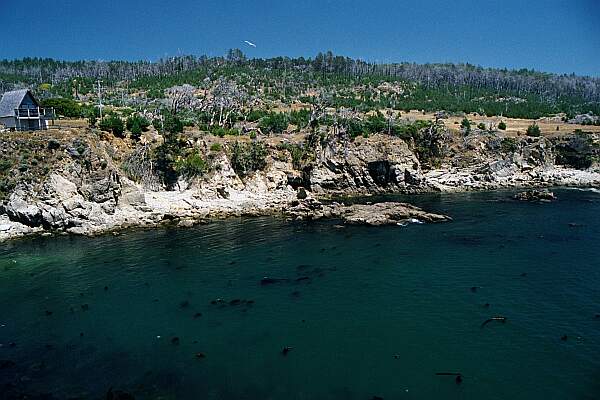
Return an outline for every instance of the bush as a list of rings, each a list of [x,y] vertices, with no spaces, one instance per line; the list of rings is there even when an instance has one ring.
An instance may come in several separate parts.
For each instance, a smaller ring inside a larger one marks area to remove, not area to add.
[[[222,147],[220,143],[214,143],[210,145],[210,150],[214,152],[220,152],[222,149]]]
[[[167,190],[172,190],[180,176],[176,167],[176,162],[181,155],[181,147],[177,134],[168,134],[164,136],[164,142],[155,149],[152,157],[154,161],[154,168]]]
[[[506,130],[507,127],[505,122],[503,121],[501,121],[498,125],[498,129],[502,130]]]
[[[0,173],[4,173],[11,169],[13,164],[10,160],[0,160]]]
[[[268,114],[265,111],[252,109],[247,115],[246,117],[247,121],[251,122],[255,122],[260,120],[261,118],[266,117],[264,116]]]
[[[388,125],[385,116],[378,111],[375,115],[371,115],[366,119],[365,125],[366,133],[378,133],[382,132],[387,131]]]
[[[131,137],[135,140],[139,140],[139,137],[140,139],[142,133],[142,129],[140,125],[136,120],[135,122],[133,122],[132,126],[128,128],[131,134]]]
[[[132,131],[135,125],[143,132],[147,131],[150,125],[150,121],[149,121],[144,117],[138,114],[134,114],[134,115],[129,116],[126,121],[126,126],[129,131]]]
[[[190,178],[201,176],[208,170],[208,165],[198,152],[194,152],[186,157],[178,159],[175,163],[175,169],[179,175],[184,176]]]
[[[93,128],[94,126],[95,128],[98,118],[98,113],[96,110],[92,110],[87,113],[87,119],[89,127]]]
[[[157,118],[154,118],[152,122],[152,126],[156,129],[157,132],[161,133],[163,128],[162,129],[163,125],[161,119]]]
[[[242,177],[254,171],[265,169],[266,161],[267,151],[263,143],[257,142],[245,143],[235,142],[232,147],[231,151],[230,160],[232,167],[237,174]]]
[[[82,109],[80,105],[75,101],[71,99],[63,98],[50,98],[42,101],[42,106],[48,108],[53,107],[57,115],[69,118],[78,118],[82,116]]]
[[[290,154],[292,160],[292,164],[295,169],[299,170],[302,168],[304,161],[310,161],[314,159],[314,153],[308,146],[300,144],[292,144],[287,143],[277,146],[281,149],[287,150]]]
[[[511,153],[515,152],[518,148],[518,146],[517,141],[513,138],[503,138],[501,142],[501,151],[507,153]]]
[[[289,121],[287,117],[284,113],[275,113],[273,112],[268,114],[264,117],[260,119],[259,123],[259,127],[266,132],[271,133],[279,134],[286,130],[289,124]]]
[[[292,111],[290,114],[289,122],[294,125],[301,129],[306,127],[307,126],[308,126],[310,120],[311,112],[309,109],[301,109],[296,111]]]
[[[397,125],[392,127],[392,134],[408,142],[412,139],[418,139],[420,131],[424,128],[430,127],[432,123],[429,121],[421,120],[417,120],[412,123]]]
[[[184,127],[184,126],[181,120],[176,116],[170,115],[171,114],[164,116],[164,123],[163,121],[165,131],[171,133],[183,133]]]
[[[478,124],[477,127],[478,129],[482,130],[486,130],[486,125],[482,122]]]
[[[541,131],[538,125],[534,123],[528,127],[526,132],[527,136],[536,137],[540,137],[541,135]]]
[[[363,124],[361,121],[353,119],[348,119],[346,120],[342,120],[340,121],[341,125],[346,127],[347,134],[353,139],[357,137],[362,135],[365,129]]]
[[[111,114],[100,121],[99,128],[104,131],[112,132],[115,136],[120,137],[124,137],[123,134],[125,130],[124,124],[120,117],[114,114]]]
[[[231,128],[231,129],[223,127],[218,126],[215,126],[211,127],[210,132],[214,135],[219,137],[223,137],[227,135],[235,136],[239,136],[239,130],[235,128]]]
[[[470,133],[471,129],[471,123],[468,118],[465,117],[461,122],[460,126],[462,130],[466,133]]]

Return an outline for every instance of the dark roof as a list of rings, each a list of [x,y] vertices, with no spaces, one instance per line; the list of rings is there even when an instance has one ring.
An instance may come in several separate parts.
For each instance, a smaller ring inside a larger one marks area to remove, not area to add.
[[[5,117],[9,117],[14,116],[14,109],[19,107],[26,96],[29,93],[35,102],[38,103],[38,102],[33,95],[29,89],[22,89],[13,91],[5,92],[0,101],[0,118]]]

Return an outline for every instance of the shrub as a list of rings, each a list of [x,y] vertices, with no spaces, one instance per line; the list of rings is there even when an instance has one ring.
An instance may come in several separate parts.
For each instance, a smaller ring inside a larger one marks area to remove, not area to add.
[[[271,133],[279,134],[286,130],[289,124],[289,121],[287,117],[284,113],[275,113],[273,112],[268,114],[264,117],[260,119],[259,123],[259,127],[265,131]]]
[[[176,167],[176,162],[179,158],[181,154],[181,146],[177,134],[166,134],[164,137],[164,142],[155,149],[152,156],[154,163],[154,169],[165,186],[168,190],[172,190],[178,180],[179,174]]]
[[[56,150],[60,148],[60,142],[53,138],[52,138],[48,140],[48,146],[47,144],[48,149],[52,150]]]
[[[164,129],[165,131],[171,133],[183,133],[184,127],[184,126],[181,120],[176,116],[170,115],[171,114],[164,116],[164,123],[163,121]]]
[[[157,132],[161,133],[163,125],[161,119],[157,118],[154,118],[152,122],[152,126],[156,129]]]
[[[477,127],[478,129],[482,130],[486,130],[486,125],[482,122],[478,124]]]
[[[75,101],[71,99],[63,98],[50,98],[42,101],[42,106],[47,108],[53,107],[57,115],[62,116],[69,118],[78,118],[82,116],[82,109],[80,105]]]
[[[123,135],[125,128],[123,122],[119,116],[112,114],[101,120],[99,124],[99,128],[104,131],[112,132],[115,136],[119,137],[123,137]]]
[[[129,116],[126,121],[126,126],[130,133],[136,124],[137,126],[140,130],[144,132],[147,131],[150,125],[150,121],[149,121],[144,117],[138,114],[134,114],[130,116]]]
[[[86,116],[88,123],[89,127],[91,128],[95,127],[98,120],[99,114],[99,110],[95,108],[91,108],[86,111]]]
[[[517,141],[513,138],[503,138],[501,142],[501,151],[507,153],[511,153],[515,152],[518,148],[518,146]]]
[[[369,134],[373,133],[377,133],[387,131],[388,125],[387,121],[383,114],[377,111],[377,113],[368,117],[364,124],[363,137],[365,132]]]
[[[211,127],[210,132],[214,135],[219,137],[223,137],[227,135],[235,136],[239,136],[239,130],[235,128],[231,128],[231,129],[223,127],[218,126],[215,126]]]
[[[210,145],[210,150],[214,152],[220,152],[222,149],[222,147],[220,143],[214,143]]]
[[[266,159],[267,151],[263,143],[257,142],[245,143],[235,142],[233,145],[231,150],[230,161],[233,168],[238,175],[244,176],[254,171],[261,170],[266,166]]]
[[[247,121],[251,122],[255,122],[258,121],[262,118],[267,114],[265,111],[252,109],[247,115],[246,117]]]
[[[461,124],[460,125],[462,130],[466,133],[470,133],[471,129],[471,123],[468,118],[465,117],[461,122]]]
[[[501,121],[498,125],[498,129],[502,130],[506,130],[507,127],[505,122],[503,121]]]
[[[175,169],[179,175],[184,176],[189,178],[201,176],[208,170],[208,165],[198,152],[194,152],[186,157],[178,159],[175,163]]]
[[[131,134],[131,137],[135,140],[139,140],[140,137],[142,133],[142,129],[138,122],[136,120],[129,129]]]
[[[6,160],[0,160],[0,173],[4,173],[11,169],[13,164],[10,160]]]
[[[363,124],[361,121],[353,119],[349,119],[347,120],[343,120],[341,121],[341,125],[346,127],[347,134],[353,139],[357,137],[362,135],[365,129]]]
[[[311,111],[308,109],[301,109],[296,111],[292,111],[290,114],[289,122],[294,125],[295,125],[299,128],[303,128],[307,126],[308,126],[311,114]]]
[[[279,146],[277,146],[281,149],[287,150],[290,154],[294,168],[298,170],[302,168],[304,161],[309,161],[314,159],[314,153],[306,145],[298,144],[292,144],[286,143]]]
[[[399,137],[404,140],[408,142],[412,139],[417,139],[419,135],[420,130],[429,127],[432,123],[429,121],[421,120],[417,120],[412,123],[404,124],[397,125],[392,127],[392,134]]]
[[[526,133],[528,135],[526,136],[537,137],[541,136],[541,131],[538,125],[534,123],[534,124],[528,126]]]

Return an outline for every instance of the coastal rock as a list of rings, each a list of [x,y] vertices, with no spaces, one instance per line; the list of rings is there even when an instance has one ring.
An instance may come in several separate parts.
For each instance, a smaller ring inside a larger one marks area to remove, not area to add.
[[[520,192],[514,195],[514,199],[521,201],[527,201],[540,202],[538,201],[547,202],[556,200],[554,193],[547,190],[527,190],[529,191]]]
[[[121,187],[119,180],[119,174],[114,171],[107,173],[93,173],[88,176],[81,185],[79,191],[87,201],[95,203],[103,204],[103,210],[109,214],[114,213]]]
[[[348,223],[375,225],[405,223],[409,221],[436,221],[442,219],[417,212],[412,206],[396,207],[354,205],[346,206],[335,203],[322,203],[315,199],[360,194],[379,194],[393,192],[412,193],[438,191],[443,192],[560,186],[600,187],[600,170],[596,162],[589,166],[583,161],[597,159],[599,143],[597,136],[570,135],[557,138],[504,137],[500,134],[470,135],[454,142],[452,150],[434,162],[425,158],[416,150],[414,142],[383,134],[373,134],[366,138],[360,136],[352,140],[326,130],[301,165],[294,165],[287,153],[283,156],[275,138],[264,139],[267,152],[266,169],[241,177],[236,174],[225,151],[212,154],[210,172],[201,177],[180,180],[175,190],[168,191],[161,187],[158,180],[146,183],[131,181],[120,167],[123,159],[122,149],[90,132],[71,131],[59,142],[76,150],[71,156],[53,160],[50,171],[35,176],[36,180],[22,179],[0,205],[0,240],[41,232],[55,231],[91,235],[132,227],[157,225],[172,222],[185,224],[229,216],[283,214],[295,219],[337,218]],[[8,136],[3,145],[8,153],[10,143]],[[44,156],[63,154],[55,149]],[[67,138],[72,132],[78,136],[75,140]]]
[[[418,174],[419,162],[415,155],[409,148],[406,142],[398,138],[378,134],[368,138],[357,137],[354,142],[349,143],[341,141],[337,136],[328,138],[327,144],[317,149],[318,157],[318,162],[308,171],[307,176],[310,189],[315,193],[334,192],[358,192],[399,190],[409,185],[419,184],[421,180]]]
[[[395,225],[411,223],[428,222],[441,222],[452,221],[449,216],[427,212],[415,206],[405,203],[386,202],[369,205],[361,204],[356,204],[349,206],[339,206],[342,208],[334,211],[340,213],[342,220],[346,223],[353,224],[377,226],[384,225]]]
[[[358,204],[346,205],[338,203],[324,204],[314,199],[308,199],[291,206],[291,208],[285,211],[286,215],[294,219],[307,220],[316,220],[326,218],[339,219],[344,223],[348,224],[377,226],[386,225],[402,225],[410,223],[437,222],[451,221],[450,217],[444,215],[427,212],[415,206],[406,203],[388,202],[369,204]]]
[[[25,191],[18,190],[12,193],[7,204],[3,207],[4,211],[11,221],[14,221],[29,226],[34,227],[41,226],[43,221],[42,212],[38,206],[27,200]]]
[[[125,206],[140,207],[146,205],[145,197],[143,192],[132,182],[126,178],[122,178],[121,193],[120,197],[118,199],[118,206]]]

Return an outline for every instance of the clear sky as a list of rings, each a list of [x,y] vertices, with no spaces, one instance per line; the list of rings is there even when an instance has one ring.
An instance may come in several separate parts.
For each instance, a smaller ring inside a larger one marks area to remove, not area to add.
[[[61,59],[100,59],[155,60],[162,57],[183,54],[206,55],[224,55],[227,49],[239,47],[250,57],[268,57],[281,55],[314,57],[318,51],[331,50],[337,54],[374,61],[445,62],[465,62],[485,66],[516,68],[532,68],[542,71],[600,76],[600,0],[347,0],[77,0],[32,0],[22,1],[0,0],[1,24],[0,58],[19,58],[27,56],[49,57]],[[243,40],[256,42],[257,48],[248,47]]]

